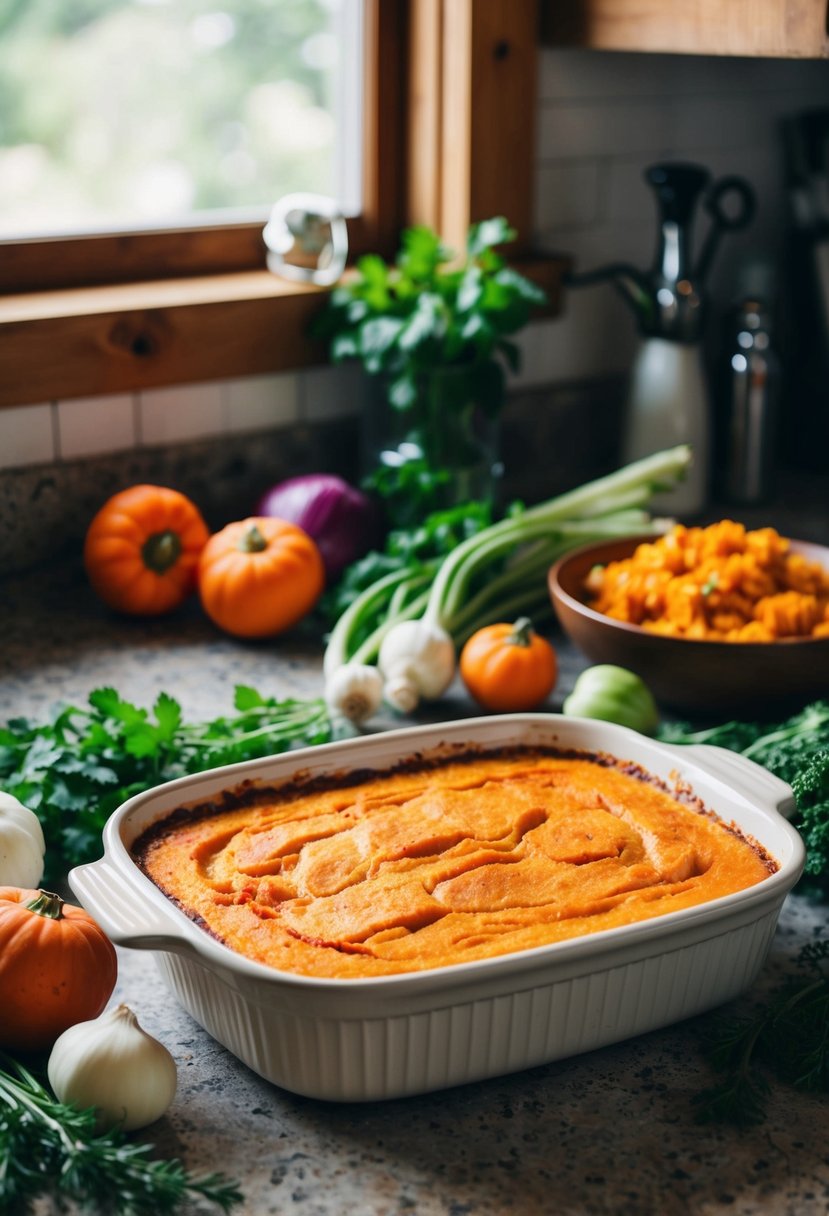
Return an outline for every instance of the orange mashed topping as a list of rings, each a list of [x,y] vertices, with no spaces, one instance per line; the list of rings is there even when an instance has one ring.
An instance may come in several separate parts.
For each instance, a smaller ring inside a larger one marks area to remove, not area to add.
[[[355,978],[414,971],[508,953],[647,919],[695,905],[760,882],[778,867],[761,849],[698,805],[684,803],[646,773],[604,758],[563,756],[519,748],[365,777],[355,784],[254,794],[252,804],[208,813],[201,807],[154,827],[136,844],[136,858],[143,871],[193,919],[236,952],[285,971],[322,977]]]
[[[655,541],[640,544],[631,557],[594,568],[586,582],[590,608],[617,620],[632,623],[654,633],[687,638],[739,642],[766,642],[796,638],[829,638],[829,571],[817,562],[791,551],[789,542],[770,527],[748,532],[742,524],[725,520],[703,528],[678,525]]]

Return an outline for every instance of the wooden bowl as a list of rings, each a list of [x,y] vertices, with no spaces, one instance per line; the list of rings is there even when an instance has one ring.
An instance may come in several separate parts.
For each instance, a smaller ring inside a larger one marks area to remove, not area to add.
[[[584,583],[592,567],[631,556],[638,544],[655,538],[638,536],[584,547],[561,558],[548,573],[549,590],[560,625],[574,644],[593,662],[614,664],[635,671],[647,684],[658,701],[675,708],[720,719],[725,712],[759,719],[769,709],[829,696],[829,639],[796,639],[765,643],[740,643],[665,637],[611,618],[587,606]],[[829,548],[792,540],[790,549],[822,564],[829,570]]]

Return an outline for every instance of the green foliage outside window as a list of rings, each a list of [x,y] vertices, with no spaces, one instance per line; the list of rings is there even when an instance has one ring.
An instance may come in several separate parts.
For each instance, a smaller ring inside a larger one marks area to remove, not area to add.
[[[0,231],[59,230],[124,223],[168,223],[200,209],[265,207],[294,189],[333,192],[335,78],[341,47],[330,23],[337,4],[327,0],[71,0],[0,0]]]

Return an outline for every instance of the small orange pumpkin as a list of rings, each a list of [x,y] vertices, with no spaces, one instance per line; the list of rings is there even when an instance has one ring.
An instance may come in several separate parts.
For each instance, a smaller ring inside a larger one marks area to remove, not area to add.
[[[521,618],[513,624],[497,623],[482,628],[469,638],[462,650],[459,665],[461,677],[473,698],[484,708],[498,712],[516,712],[532,710],[542,703],[555,686],[558,673],[557,655],[551,644],[535,632],[529,619]]]
[[[137,615],[160,615],[177,608],[195,588],[198,558],[209,536],[209,530],[197,507],[185,495],[173,489],[154,485],[140,484],[115,494],[98,510],[87,531],[84,548],[84,564],[94,590],[105,603],[117,611]]]
[[[252,517],[228,525],[210,538],[201,555],[198,574],[199,591],[204,611],[220,628],[239,637],[258,638],[274,636],[288,629],[310,611],[322,592],[325,580],[323,559],[314,540],[297,525],[275,517]]]
[[[0,886],[0,1047],[33,1052],[50,1048],[60,1034],[71,1025],[99,1016],[114,989],[117,973],[116,950],[95,920],[82,908],[66,903],[57,895],[45,891]]]

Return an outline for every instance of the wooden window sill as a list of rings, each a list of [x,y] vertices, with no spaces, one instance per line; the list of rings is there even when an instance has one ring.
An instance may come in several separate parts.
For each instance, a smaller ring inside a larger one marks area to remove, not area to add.
[[[324,288],[282,280],[263,269],[245,272],[25,294],[0,298],[0,407],[265,373],[324,361],[324,350],[308,337],[309,322],[325,296]]]
[[[324,363],[327,357],[324,345],[309,338],[310,321],[323,302],[328,289],[281,279],[263,269],[244,272],[12,295],[0,299],[0,408],[4,407],[261,374]],[[515,265],[547,291],[549,300],[546,316],[559,311],[561,279],[567,263],[559,258],[532,258]]]

